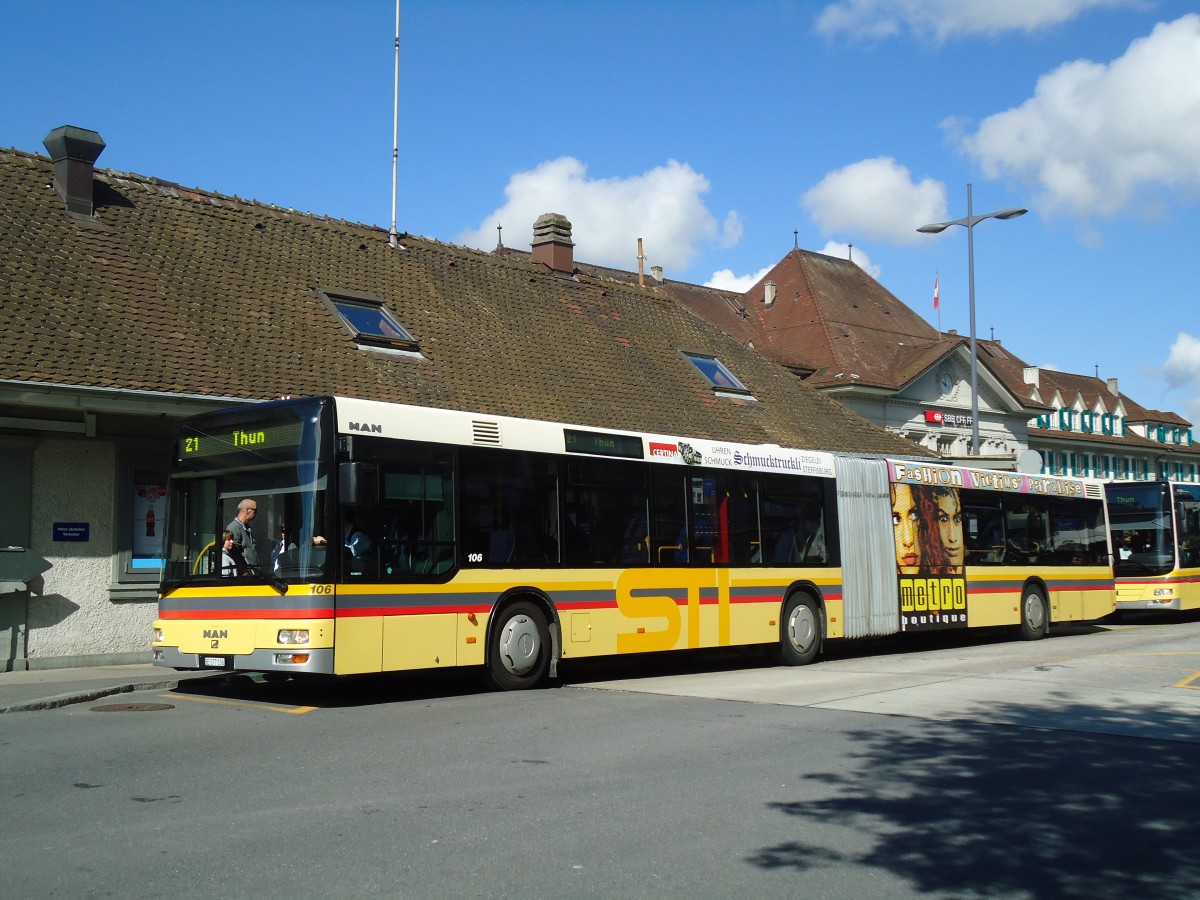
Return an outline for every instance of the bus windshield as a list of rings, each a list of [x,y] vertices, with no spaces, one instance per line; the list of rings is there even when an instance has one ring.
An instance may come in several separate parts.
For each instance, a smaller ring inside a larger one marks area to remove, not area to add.
[[[326,535],[331,533],[327,519],[328,469],[334,431],[330,404],[319,399],[305,404],[262,404],[237,417],[195,418],[176,427],[174,464],[171,476],[167,559],[162,588],[163,595],[188,583],[221,584],[230,579],[270,584],[283,591],[287,584],[325,579]]]
[[[1175,553],[1170,486],[1165,482],[1110,484],[1106,485],[1114,559],[1114,574],[1118,576],[1159,575],[1172,571],[1175,566]]]

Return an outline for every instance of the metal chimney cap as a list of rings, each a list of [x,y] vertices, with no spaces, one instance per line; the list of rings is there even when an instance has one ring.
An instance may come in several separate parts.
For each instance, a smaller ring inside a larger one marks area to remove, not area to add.
[[[106,144],[97,132],[73,126],[61,126],[50,131],[43,143],[53,161],[68,159],[93,164],[105,148]]]

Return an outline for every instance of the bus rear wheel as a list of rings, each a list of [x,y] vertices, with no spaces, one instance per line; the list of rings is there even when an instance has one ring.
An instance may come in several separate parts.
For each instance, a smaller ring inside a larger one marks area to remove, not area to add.
[[[823,617],[817,601],[806,593],[795,593],[785,602],[780,622],[780,641],[776,654],[783,664],[796,666],[811,664],[819,654],[823,641]]]
[[[1032,585],[1024,587],[1022,595],[1020,621],[1020,635],[1022,640],[1038,640],[1043,638],[1048,634],[1049,618],[1047,601],[1040,589]]]
[[[521,601],[505,608],[501,613],[492,634],[488,663],[489,672],[494,683],[502,690],[520,690],[535,687],[545,678],[549,667],[551,647],[544,613],[533,603]]]

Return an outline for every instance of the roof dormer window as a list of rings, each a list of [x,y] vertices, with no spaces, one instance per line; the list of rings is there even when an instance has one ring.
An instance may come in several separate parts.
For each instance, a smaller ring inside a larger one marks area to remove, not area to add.
[[[320,294],[323,300],[338,316],[343,325],[348,329],[361,347],[412,352],[419,352],[419,346],[415,338],[401,325],[382,299],[349,292],[329,292],[321,290]]]
[[[709,382],[717,393],[722,393],[750,397],[750,391],[719,359],[714,356],[683,351],[683,354]]]

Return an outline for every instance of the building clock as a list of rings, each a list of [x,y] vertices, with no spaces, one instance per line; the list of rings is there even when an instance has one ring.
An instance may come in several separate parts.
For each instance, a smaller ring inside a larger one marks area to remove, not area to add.
[[[940,375],[938,384],[943,395],[949,395],[951,392],[954,385],[951,375],[948,371],[943,371]]]

